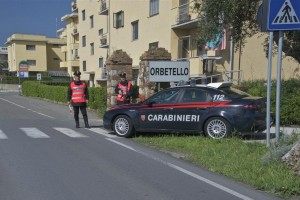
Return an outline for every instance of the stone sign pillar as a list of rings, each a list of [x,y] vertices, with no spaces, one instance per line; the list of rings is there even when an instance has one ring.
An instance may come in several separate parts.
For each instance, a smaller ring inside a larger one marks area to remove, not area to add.
[[[139,92],[139,97],[140,101],[142,101],[153,95],[155,93],[156,83],[154,82],[149,83],[149,61],[170,61],[171,59],[171,54],[164,48],[155,48],[149,50],[145,52],[140,57],[140,62],[138,78]]]
[[[116,98],[117,94],[115,94],[115,88],[120,80],[119,74],[122,72],[126,72],[126,79],[129,81],[133,80],[132,79],[132,58],[129,57],[127,53],[121,50],[117,50],[112,53],[112,55],[106,60],[107,72],[107,108],[108,110],[116,105]]]

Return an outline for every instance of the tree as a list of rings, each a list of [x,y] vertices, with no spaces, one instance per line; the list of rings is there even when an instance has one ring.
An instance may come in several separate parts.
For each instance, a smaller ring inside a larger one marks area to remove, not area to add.
[[[261,1],[257,0],[249,0],[245,1],[237,0],[196,0],[194,7],[195,10],[198,14],[201,20],[199,22],[199,32],[198,39],[201,44],[205,44],[207,41],[211,41],[215,38],[217,34],[222,33],[225,27],[227,29],[234,43],[239,43],[244,46],[247,37],[251,37],[258,32],[257,17],[257,12]]]
[[[284,37],[282,51],[284,52],[285,56],[289,56],[293,58],[299,63],[300,63],[300,31],[284,31]],[[273,54],[276,54],[278,51],[278,44],[279,34],[278,32],[274,32],[274,43]],[[264,49],[266,53],[266,57],[268,56],[269,40],[267,37],[264,43]]]
[[[218,34],[222,32],[224,28],[226,28],[234,44],[240,44],[235,46],[235,50],[239,50],[240,46],[243,47],[245,43],[247,38],[252,36],[260,31],[258,28],[257,19],[257,14],[259,6],[262,4],[262,0],[196,0],[194,7],[194,9],[198,14],[201,19],[199,23],[198,39],[200,44],[204,45],[208,41],[213,40],[216,36]],[[284,31],[284,41],[282,50],[285,54],[285,56],[290,56],[300,63],[300,31]],[[278,32],[274,32],[274,45],[273,52],[276,53],[278,45]],[[264,44],[264,48],[266,53],[266,58],[268,55],[268,48],[269,38],[267,37]]]

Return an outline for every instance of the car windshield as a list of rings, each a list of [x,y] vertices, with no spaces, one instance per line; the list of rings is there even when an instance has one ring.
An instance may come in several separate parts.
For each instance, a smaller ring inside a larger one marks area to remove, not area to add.
[[[222,88],[217,89],[222,92],[228,96],[232,98],[236,98],[251,97],[251,95],[247,93],[237,89],[230,87],[226,87]]]

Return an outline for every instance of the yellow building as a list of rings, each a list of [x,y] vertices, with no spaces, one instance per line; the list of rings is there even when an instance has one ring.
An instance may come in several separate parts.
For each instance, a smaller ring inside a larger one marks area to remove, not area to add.
[[[61,22],[62,21],[65,23],[66,27],[57,31],[59,35],[59,37],[65,40],[66,44],[65,45],[61,47],[61,51],[64,55],[64,59],[60,62],[60,67],[66,70],[71,75],[73,75],[73,72],[79,70],[80,63],[79,62],[79,33],[77,28],[78,22],[78,15],[77,10],[78,10],[75,2],[73,2],[72,5],[72,13],[66,15],[61,18]]]
[[[61,51],[61,46],[65,44],[64,39],[52,38],[47,38],[43,35],[23,34],[14,34],[8,38],[6,43],[8,50],[8,56],[9,72],[17,72],[19,67],[19,63],[22,61],[27,61],[29,65],[29,69],[30,75],[34,75],[39,72],[43,72],[50,71],[54,72],[63,70],[60,67],[60,60],[64,59],[64,55]]]
[[[105,60],[109,56],[116,50],[122,49],[133,59],[133,71],[138,69],[141,55],[150,48],[155,47],[162,47],[171,53],[172,60],[188,60],[190,63],[190,77],[203,77],[203,58],[207,58],[212,62],[205,62],[206,65],[216,65],[213,69],[213,74],[221,74],[223,79],[246,80],[267,79],[267,67],[268,61],[263,50],[263,41],[267,34],[260,34],[248,39],[248,42],[242,50],[242,53],[231,50],[230,42],[227,35],[226,49],[215,52],[208,52],[202,47],[197,44],[197,23],[199,20],[197,13],[193,13],[193,7],[194,1],[188,0],[88,0],[78,0],[72,3],[72,14],[63,17],[62,19],[67,25],[66,29],[70,33],[75,26],[79,37],[69,43],[75,42],[78,46],[79,68],[82,72],[82,76],[83,80],[88,80],[91,86],[98,86],[106,83],[106,73]],[[294,77],[296,72],[299,67],[298,63],[287,57],[283,58],[282,67],[282,77],[286,79]],[[274,56],[272,67],[272,78],[276,78],[277,58]],[[68,67],[68,71],[74,71],[77,65],[62,65]],[[72,34],[67,34],[68,42],[70,37],[74,37]],[[65,50],[68,52],[73,51],[69,47]],[[71,54],[67,54],[67,59],[70,59]],[[231,77],[232,71],[237,72]]]

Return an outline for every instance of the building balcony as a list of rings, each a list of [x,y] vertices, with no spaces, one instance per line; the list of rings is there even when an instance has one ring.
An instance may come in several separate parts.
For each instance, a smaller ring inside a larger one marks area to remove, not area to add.
[[[60,68],[67,68],[67,66],[68,66],[66,61],[64,62],[60,62]]]
[[[67,52],[67,46],[61,46],[61,52]]]
[[[175,24],[170,27],[173,29],[191,29],[196,28],[200,19],[197,13],[193,12],[193,8],[194,2],[189,2],[191,3],[184,4],[180,6],[176,9],[173,10],[178,13],[176,13],[176,18],[174,23]]]
[[[78,31],[77,27],[73,27],[72,30],[71,34],[74,36],[78,34],[79,34]]]
[[[108,15],[108,9],[106,0],[102,0],[101,2],[100,9],[98,13],[100,15]]]
[[[100,38],[100,46],[98,47],[103,48],[108,48],[109,46],[108,41],[108,37],[106,35],[102,35]]]
[[[79,64],[79,60],[71,60],[70,63],[72,67],[79,67],[80,63]]]
[[[72,8],[72,12],[74,12],[78,11],[77,3],[76,2],[72,2],[71,6]]]
[[[71,46],[71,50],[79,49],[79,43],[71,43],[70,46]]]

